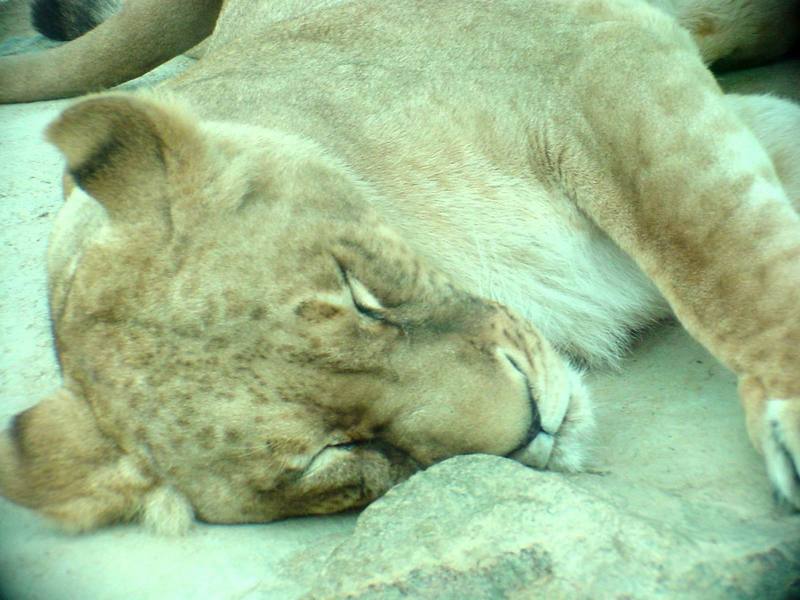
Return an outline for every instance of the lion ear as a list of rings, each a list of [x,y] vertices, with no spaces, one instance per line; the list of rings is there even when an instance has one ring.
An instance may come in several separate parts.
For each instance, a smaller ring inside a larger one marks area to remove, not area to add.
[[[46,136],[66,157],[67,170],[77,185],[105,207],[111,219],[136,220],[148,213],[155,215],[167,215],[168,189],[170,175],[180,171],[202,145],[196,126],[185,115],[171,107],[137,96],[122,94],[107,94],[88,98],[66,109],[47,129]]]
[[[36,510],[53,519],[69,530],[86,530],[132,517],[143,504],[143,500],[153,484],[148,475],[140,471],[136,462],[124,454],[116,444],[99,430],[92,412],[86,401],[62,388],[32,407],[14,417],[8,430],[0,431],[0,494],[17,503]]]

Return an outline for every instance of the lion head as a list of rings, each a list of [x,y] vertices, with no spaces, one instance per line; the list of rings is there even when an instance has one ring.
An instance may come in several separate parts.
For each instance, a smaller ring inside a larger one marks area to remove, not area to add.
[[[370,205],[370,188],[315,144],[272,130],[198,121],[171,102],[113,93],[91,97],[67,109],[47,132],[67,160],[67,200],[58,219],[49,250],[50,307],[64,387],[17,417],[0,442],[0,491],[76,530],[137,517],[161,529],[180,528],[193,516],[212,522],[255,522],[302,514],[330,512],[366,504],[420,468],[453,455],[478,452],[512,456],[532,466],[573,470],[583,461],[582,441],[592,422],[587,395],[577,373],[532,326],[501,305],[466,293],[414,251]]]

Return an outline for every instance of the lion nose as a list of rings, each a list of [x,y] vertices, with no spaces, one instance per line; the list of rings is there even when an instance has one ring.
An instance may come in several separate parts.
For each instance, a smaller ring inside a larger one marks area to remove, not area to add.
[[[554,443],[553,435],[542,430],[541,418],[537,401],[534,395],[528,375],[518,360],[508,351],[499,348],[499,353],[502,358],[511,368],[514,375],[520,380],[529,403],[531,411],[531,421],[523,442],[520,447],[510,453],[510,457],[523,463],[536,468],[545,468],[548,462],[553,449]]]
[[[510,453],[510,457],[531,467],[543,469],[547,467],[555,445],[555,436],[565,418],[566,408],[562,402],[553,402],[547,403],[542,399],[536,398],[527,368],[527,362],[515,352],[500,348],[498,352],[506,364],[510,366],[514,375],[520,379],[529,402],[531,410],[531,422],[526,436],[522,445]]]

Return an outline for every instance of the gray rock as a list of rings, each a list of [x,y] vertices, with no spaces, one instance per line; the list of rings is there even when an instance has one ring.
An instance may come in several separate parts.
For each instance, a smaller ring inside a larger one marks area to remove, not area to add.
[[[478,455],[454,458],[418,474],[366,509],[360,517],[353,535],[329,556],[306,598],[422,598],[440,599],[525,598],[726,598],[785,598],[800,592],[800,520],[794,517],[748,519],[717,504],[688,503],[676,496],[650,489],[648,502],[631,501],[630,486],[637,484],[612,475],[565,475],[534,471],[506,459]]]

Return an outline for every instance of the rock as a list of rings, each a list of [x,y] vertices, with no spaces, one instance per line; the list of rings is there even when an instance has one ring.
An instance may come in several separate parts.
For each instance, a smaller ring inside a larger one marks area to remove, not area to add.
[[[352,537],[330,555],[305,598],[349,598],[390,600],[394,598],[468,599],[523,598],[726,598],[784,598],[800,591],[800,521],[796,517],[747,519],[718,505],[692,503],[652,489],[647,503],[615,502],[617,488],[623,497],[632,483],[611,475],[566,475],[534,471],[507,459],[478,455],[453,458],[416,475],[367,508],[360,517]]]

